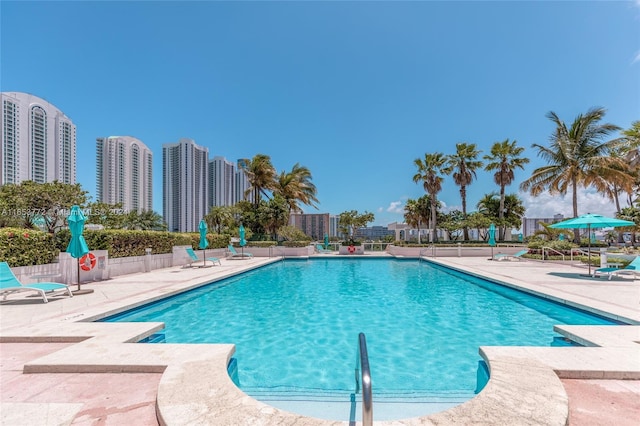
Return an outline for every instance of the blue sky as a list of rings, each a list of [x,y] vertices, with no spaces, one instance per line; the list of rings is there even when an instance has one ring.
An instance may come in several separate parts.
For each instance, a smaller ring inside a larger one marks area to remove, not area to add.
[[[277,171],[288,170],[297,162],[309,168],[318,190],[319,208],[304,211],[337,214],[350,209],[373,212],[379,225],[401,220],[405,200],[424,195],[423,186],[413,183],[414,159],[430,152],[454,153],[456,142],[476,143],[486,155],[492,143],[509,138],[525,148],[531,163],[515,175],[518,183],[542,165],[531,143],[547,144],[554,126],[544,115],[552,110],[568,123],[592,107],[606,107],[605,121],[628,129],[640,116],[640,2],[456,2],[337,2],[150,2],[55,2],[1,1],[0,6],[0,90],[23,91],[44,98],[66,113],[77,124],[78,182],[95,198],[95,138],[126,134],[140,139],[154,152],[154,209],[162,214],[162,145],[186,136],[209,148],[210,156],[221,155],[232,161],[260,153],[270,155]],[[570,198],[523,195],[528,216],[571,215]],[[470,211],[484,194],[496,189],[490,174],[481,170],[467,192]],[[580,213],[613,214],[611,203],[586,190],[580,196]],[[461,208],[458,188],[447,176],[440,198],[448,208]],[[509,193],[519,192],[516,184],[507,189]]]

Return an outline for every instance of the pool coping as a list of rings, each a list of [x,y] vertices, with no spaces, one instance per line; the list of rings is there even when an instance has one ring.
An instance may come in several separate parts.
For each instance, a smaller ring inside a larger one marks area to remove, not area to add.
[[[133,343],[161,329],[162,323],[100,323],[88,322],[161,298],[205,285],[210,279],[193,279],[150,295],[138,295],[124,308],[121,302],[90,308],[61,320],[34,324],[1,332],[0,342],[21,341],[68,341],[76,344],[28,363],[24,367],[24,373],[68,372],[162,372],[157,399],[158,419],[161,425],[203,424],[238,424],[242,423],[316,425],[349,424],[344,422],[310,418],[278,409],[251,398],[235,386],[227,374],[227,364],[235,349],[235,345],[178,345],[170,344],[141,346]],[[479,396],[447,411],[415,418],[375,423],[380,425],[449,424],[566,424],[568,413],[568,401],[559,377],[639,379],[638,343],[640,339],[637,326],[622,326],[620,335],[612,336],[595,326],[558,326],[557,331],[587,343],[605,347],[561,348],[483,347],[478,350],[490,368],[491,378]],[[253,261],[251,268],[261,267],[272,261]],[[238,273],[220,274],[219,280]],[[576,361],[576,349],[584,354]],[[3,402],[3,410],[12,408]],[[611,358],[619,361],[610,363]]]

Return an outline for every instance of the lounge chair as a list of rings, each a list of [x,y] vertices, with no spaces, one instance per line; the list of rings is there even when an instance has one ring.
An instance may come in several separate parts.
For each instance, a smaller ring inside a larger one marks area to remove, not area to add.
[[[513,254],[499,253],[493,256],[493,260],[501,261],[504,260],[521,260],[522,256],[527,253],[528,253],[528,249],[525,249]]]
[[[322,245],[318,244],[316,246],[316,251],[319,253],[332,253],[332,251],[324,248]]]
[[[185,249],[191,260],[190,265],[188,266],[193,266],[193,263],[201,261],[197,255],[194,251],[193,249],[189,247]],[[217,263],[221,266],[221,262],[219,258],[215,257],[209,257],[203,260],[203,266],[206,266],[206,261],[211,261],[213,265],[214,264]]]
[[[250,253],[245,251],[242,253],[237,252],[234,246],[230,244],[228,246],[229,256],[232,257],[253,257],[253,254]]]
[[[4,295],[3,300],[6,300],[7,296],[14,293],[29,291],[39,293],[44,303],[48,303],[46,293],[61,290],[66,291],[70,297],[74,297],[70,289],[67,285],[60,283],[46,282],[34,283],[23,285],[17,278],[7,263],[8,262],[0,262],[0,295]]]
[[[595,270],[595,274],[602,273],[608,274],[608,280],[611,280],[614,275],[619,275],[632,274],[635,281],[635,276],[640,276],[640,256],[637,256],[632,260],[630,264],[623,268],[609,267],[600,268]]]

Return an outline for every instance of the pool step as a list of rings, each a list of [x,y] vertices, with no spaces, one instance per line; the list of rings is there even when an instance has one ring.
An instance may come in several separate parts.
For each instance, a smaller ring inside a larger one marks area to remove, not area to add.
[[[362,412],[361,395],[325,392],[320,393],[284,392],[271,392],[266,391],[252,391],[246,392],[255,398],[265,403],[283,410],[321,419],[341,421],[360,421]],[[373,411],[375,420],[396,420],[427,415],[446,410],[461,404],[476,396],[466,391],[460,392],[432,393],[424,394],[408,393],[404,394],[398,393],[374,397]]]

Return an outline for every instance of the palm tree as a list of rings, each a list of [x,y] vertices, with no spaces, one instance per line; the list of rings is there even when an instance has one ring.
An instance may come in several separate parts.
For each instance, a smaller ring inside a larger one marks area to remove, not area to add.
[[[612,124],[598,124],[605,114],[605,110],[601,108],[592,108],[585,114],[581,114],[575,119],[570,128],[553,112],[548,112],[547,117],[556,124],[549,148],[535,143],[531,146],[538,149],[538,156],[546,160],[548,165],[535,169],[531,177],[521,183],[520,188],[524,191],[528,191],[535,196],[547,190],[552,194],[566,194],[569,188],[572,192],[572,202],[574,218],[578,216],[577,190],[580,185],[586,187],[593,185],[602,192],[606,187],[605,175],[614,176],[620,173],[613,168],[621,163],[606,154],[620,142],[617,140],[604,142],[601,140],[611,133],[619,130],[619,127]],[[574,232],[574,239],[577,244],[580,240],[577,228]]]
[[[447,156],[447,167],[442,171],[446,174],[453,174],[454,181],[460,188],[460,193],[462,204],[462,212],[465,219],[467,215],[466,202],[466,187],[471,184],[476,175],[476,170],[482,167],[483,163],[476,159],[481,151],[477,150],[476,144],[464,143],[456,143],[456,153],[451,155]],[[463,226],[463,237],[468,242],[469,238],[468,226]]]
[[[308,168],[300,165],[297,162],[289,173],[282,171],[275,183],[274,192],[280,194],[285,200],[289,207],[289,215],[294,211],[301,210],[298,203],[300,203],[317,208],[315,204],[318,200],[316,197],[317,190],[314,184],[311,182],[312,178],[311,173]]]
[[[424,190],[430,195],[430,211],[431,213],[430,226],[432,234],[431,242],[437,241],[437,205],[438,207],[437,195],[442,189],[442,183],[444,179],[441,175],[446,162],[446,158],[442,153],[436,152],[431,154],[425,154],[424,160],[419,158],[415,159],[414,163],[417,168],[417,172],[413,177],[414,183],[422,182]]]
[[[259,206],[262,194],[268,197],[266,190],[270,191],[274,189],[275,185],[276,170],[272,164],[269,155],[257,154],[252,159],[247,161],[245,171],[249,182],[249,186],[244,195],[253,194],[254,209]]]
[[[517,168],[524,169],[524,165],[529,163],[529,159],[519,157],[523,152],[525,148],[516,146],[517,141],[510,141],[507,139],[501,142],[496,142],[492,145],[490,155],[485,155],[483,158],[488,161],[485,167],[485,171],[495,171],[494,177],[494,181],[500,188],[500,198],[499,219],[501,223],[504,216],[505,187],[511,184],[514,179],[514,170]],[[506,226],[499,226],[499,240],[504,241]]]
[[[421,244],[421,236],[420,231],[422,223],[429,220],[430,200],[429,195],[425,195],[416,200],[412,199],[407,200],[404,210],[405,210],[404,217],[406,223],[413,227],[416,227],[418,232],[418,244]]]

